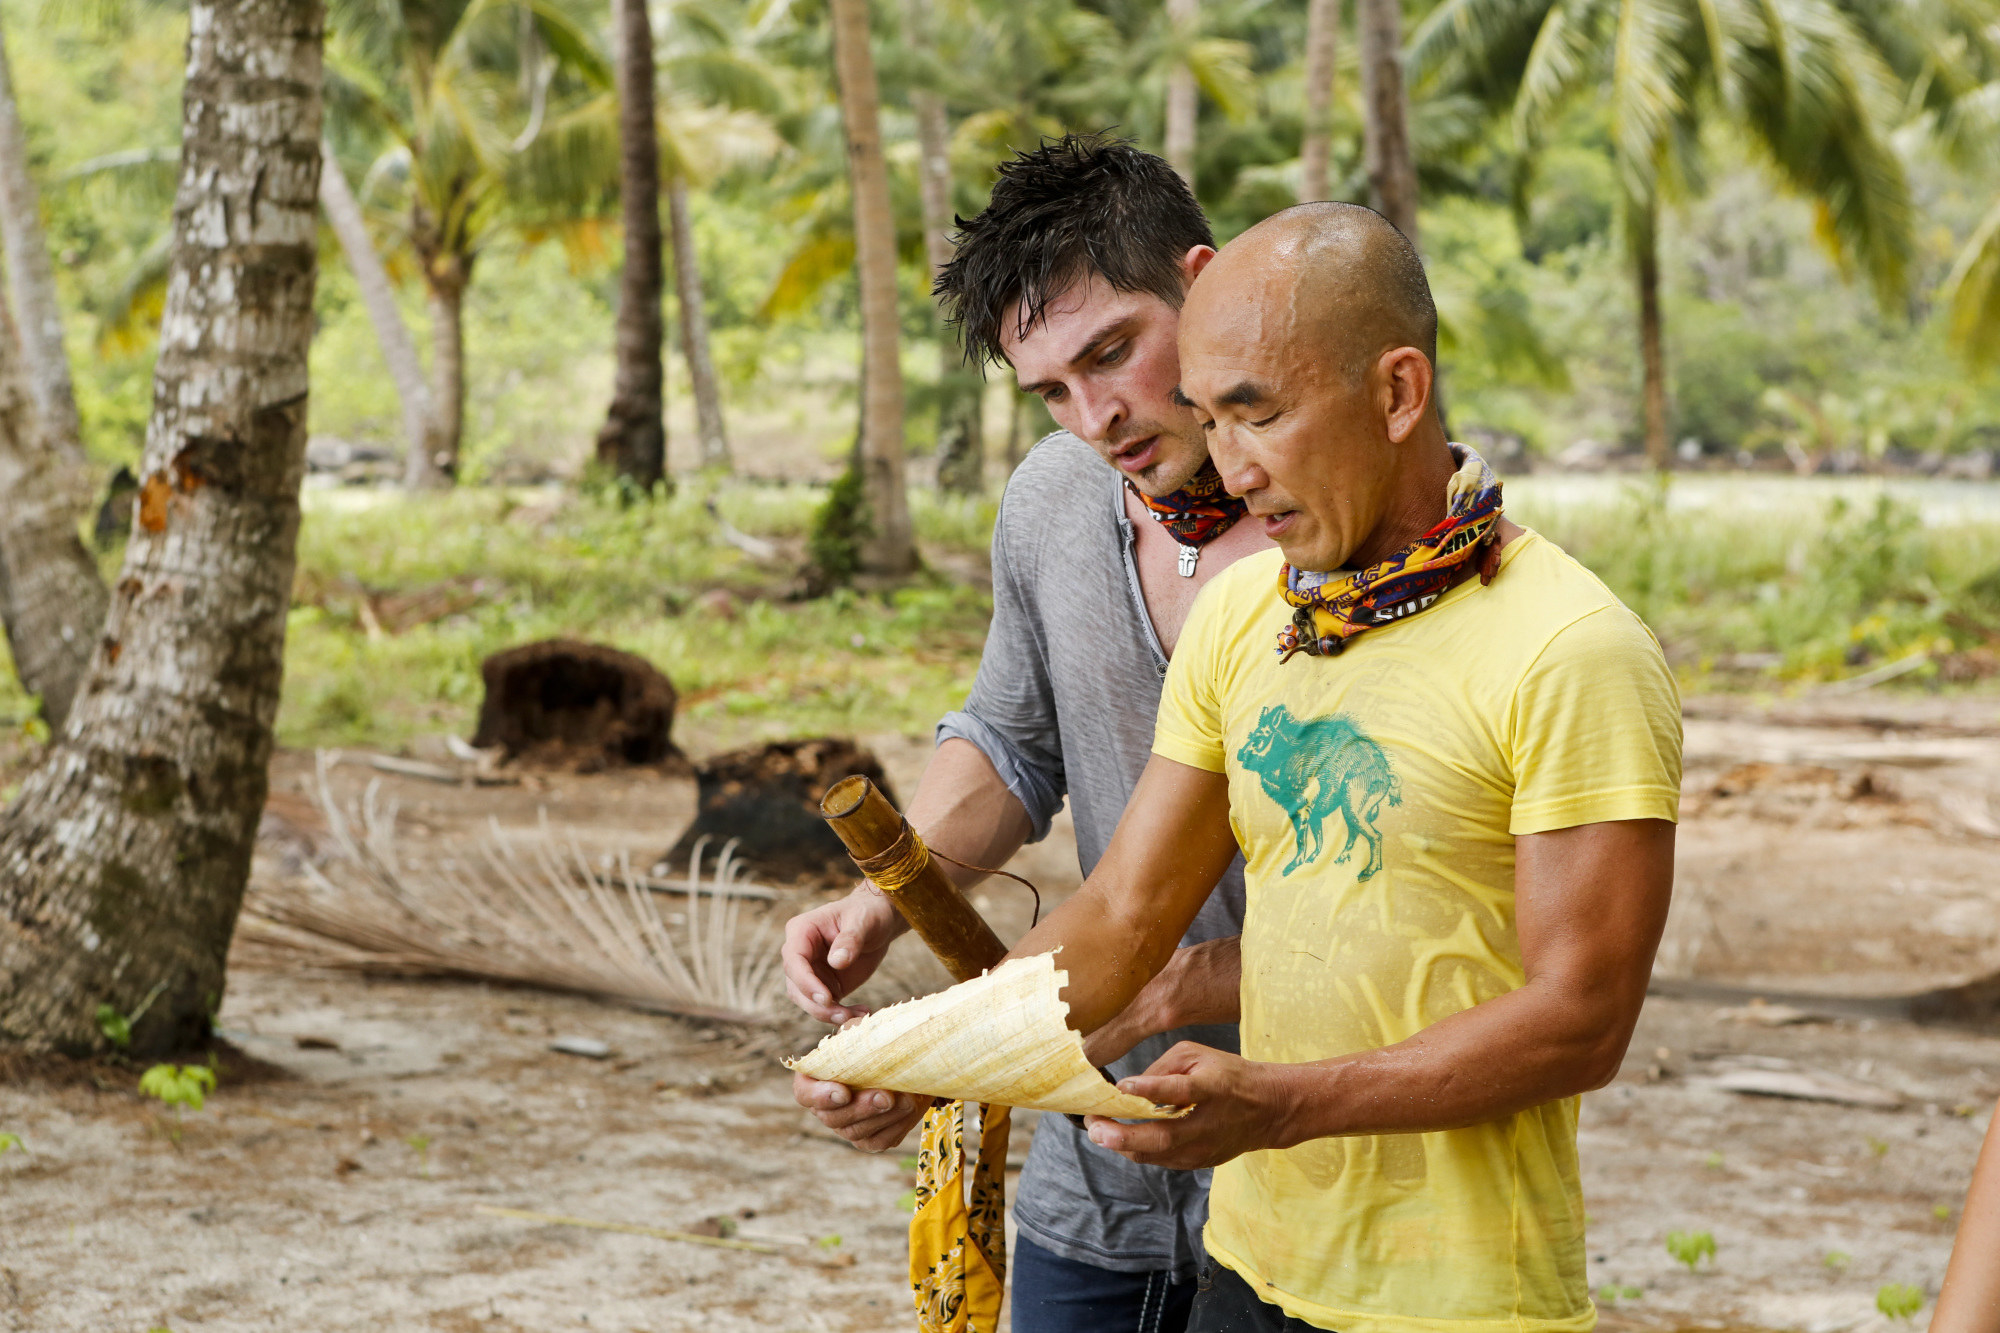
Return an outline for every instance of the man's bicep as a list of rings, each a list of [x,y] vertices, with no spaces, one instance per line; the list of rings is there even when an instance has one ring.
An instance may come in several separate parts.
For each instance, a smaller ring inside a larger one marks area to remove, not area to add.
[[[1643,999],[1670,902],[1674,863],[1675,825],[1663,819],[1632,819],[1590,824],[1522,836],[1516,839],[1516,926],[1529,982],[1553,983],[1588,1004],[1603,1004],[1634,1018]]]

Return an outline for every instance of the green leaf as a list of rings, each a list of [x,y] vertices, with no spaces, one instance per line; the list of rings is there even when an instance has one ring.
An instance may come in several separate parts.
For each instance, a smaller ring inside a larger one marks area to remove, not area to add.
[[[1876,1308],[1888,1318],[1908,1320],[1922,1309],[1925,1299],[1922,1290],[1910,1284],[1893,1283],[1884,1285],[1877,1291],[1875,1302]]]
[[[25,1150],[19,1137],[11,1133],[0,1133],[0,1154],[15,1149]]]
[[[1706,1257],[1713,1261],[1716,1255],[1716,1245],[1711,1232],[1674,1231],[1669,1233],[1666,1239],[1666,1248],[1671,1257],[1683,1264],[1693,1273],[1702,1258]]]
[[[111,1003],[100,1003],[96,1010],[95,1019],[99,1030],[114,1047],[122,1050],[129,1046],[131,1037],[130,1023]]]

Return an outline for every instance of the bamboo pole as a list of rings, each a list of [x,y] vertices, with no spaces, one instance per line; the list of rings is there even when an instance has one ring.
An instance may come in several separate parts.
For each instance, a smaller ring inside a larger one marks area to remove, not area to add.
[[[866,776],[854,775],[835,783],[823,796],[820,812],[846,846],[860,871],[879,887],[957,981],[971,979],[1000,962],[1007,948],[968,902],[900,814]]]

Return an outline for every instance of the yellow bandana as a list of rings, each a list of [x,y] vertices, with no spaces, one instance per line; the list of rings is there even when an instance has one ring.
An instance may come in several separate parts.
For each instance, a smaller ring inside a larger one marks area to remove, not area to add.
[[[981,1135],[968,1204],[963,1144],[964,1102],[936,1104],[926,1115],[922,1126],[915,1192],[917,1205],[910,1227],[910,1277],[920,1333],[998,1333],[1006,1266],[1004,1219],[1006,1162],[1009,1142],[1010,1107],[980,1105]]]

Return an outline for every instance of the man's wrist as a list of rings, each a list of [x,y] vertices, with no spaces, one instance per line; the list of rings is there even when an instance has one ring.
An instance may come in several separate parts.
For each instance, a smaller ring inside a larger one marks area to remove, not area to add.
[[[894,939],[909,929],[909,924],[888,894],[868,879],[863,879],[850,896],[867,901],[869,910],[885,923],[890,939]]]
[[[1337,1112],[1343,1066],[1311,1064],[1266,1064],[1257,1066],[1268,1072],[1274,1109],[1272,1141],[1266,1146],[1276,1149],[1287,1149],[1316,1139],[1344,1133]]]

